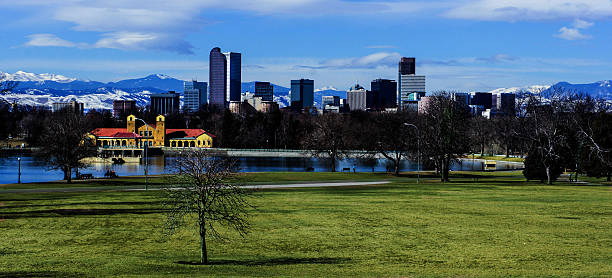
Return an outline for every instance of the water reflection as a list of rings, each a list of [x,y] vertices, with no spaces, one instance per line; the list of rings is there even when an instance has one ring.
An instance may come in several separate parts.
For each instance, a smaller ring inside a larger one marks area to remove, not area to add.
[[[236,157],[239,161],[240,172],[301,172],[311,167],[316,171],[330,171],[330,159],[288,157]],[[63,178],[63,173],[55,169],[51,169],[40,159],[28,156],[23,156],[21,166],[22,182],[34,182],[59,180]],[[337,162],[337,171],[376,172],[383,172],[393,169],[386,159],[346,159]],[[94,164],[87,168],[81,170],[81,173],[90,173],[97,177],[102,177],[107,170],[115,171],[119,176],[138,175],[144,175],[144,164],[127,163],[122,165],[102,164]],[[17,182],[18,161],[16,156],[0,158],[0,184]],[[177,157],[165,157],[164,156],[148,158],[150,175],[168,173]],[[466,159],[452,165],[451,170],[483,170],[483,161]],[[519,164],[503,162],[498,162],[497,170],[516,169],[523,166]],[[401,166],[401,171],[417,171],[417,164],[412,161],[404,161]]]

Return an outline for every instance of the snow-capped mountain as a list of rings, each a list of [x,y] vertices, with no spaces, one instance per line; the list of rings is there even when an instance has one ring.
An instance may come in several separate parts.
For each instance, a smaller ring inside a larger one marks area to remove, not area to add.
[[[609,100],[612,100],[612,80],[605,80],[592,83],[582,84],[573,84],[566,82],[560,82],[551,86],[551,87],[543,92],[546,93],[559,92],[580,93],[589,95],[595,98],[601,98]]]
[[[52,74],[46,73],[40,74],[30,73],[22,71],[18,71],[13,74],[8,73],[0,72],[0,80],[17,81],[21,82],[26,81],[35,82],[48,81],[52,81],[60,83],[66,83],[71,82],[77,80],[74,78],[69,78],[62,75]]]
[[[533,86],[517,87],[504,88],[500,88],[493,90],[489,92],[495,94],[506,93],[510,93],[515,94],[521,92],[525,92],[529,93],[538,94],[550,88],[552,86],[546,85],[531,85]]]

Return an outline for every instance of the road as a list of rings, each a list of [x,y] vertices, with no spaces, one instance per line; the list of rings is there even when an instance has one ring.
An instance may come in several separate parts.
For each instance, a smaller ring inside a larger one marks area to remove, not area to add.
[[[0,190],[0,194],[7,193],[5,194],[14,193],[56,193],[87,192],[114,191],[145,191],[142,186],[137,187],[131,186],[101,186],[99,187],[74,187],[54,188],[20,189],[12,189]],[[377,185],[390,183],[390,181],[383,180],[379,181],[354,181],[332,182],[308,182],[300,183],[278,184],[245,185],[244,188],[255,189],[270,189],[293,188],[322,187],[362,186]],[[159,188],[148,189],[151,190],[159,190]]]

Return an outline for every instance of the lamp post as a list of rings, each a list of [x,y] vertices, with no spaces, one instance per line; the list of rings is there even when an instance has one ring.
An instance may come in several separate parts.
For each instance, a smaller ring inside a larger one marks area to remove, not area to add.
[[[420,158],[420,131],[418,127],[416,125],[408,123],[404,123],[404,126],[409,127],[413,127],[416,129],[417,133],[417,183],[420,183],[420,169],[421,165]]]
[[[20,157],[16,160],[18,160],[18,184],[21,184],[21,159]]]
[[[145,190],[148,190],[148,159],[147,155],[148,145],[148,140],[145,140],[144,148],[145,166],[144,172],[145,174]],[[148,137],[149,136],[148,129],[148,125],[143,119],[137,118],[135,119],[138,120],[142,121],[145,126],[146,132],[146,134],[144,134]]]

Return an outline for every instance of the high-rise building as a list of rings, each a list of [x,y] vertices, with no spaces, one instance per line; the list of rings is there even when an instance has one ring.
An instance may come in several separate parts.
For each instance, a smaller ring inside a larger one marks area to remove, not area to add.
[[[368,92],[363,87],[358,84],[352,87],[347,91],[346,95],[348,104],[350,111],[362,110],[366,110],[368,107]]]
[[[472,105],[483,106],[485,110],[486,109],[491,109],[493,106],[493,98],[491,93],[487,92],[476,92],[471,94],[471,98],[470,103]]]
[[[509,93],[502,93],[497,96],[496,101],[496,105],[498,112],[504,113],[509,115],[513,115],[515,114],[515,110],[516,100],[515,94]]]
[[[371,82],[371,90],[373,97],[373,106],[379,109],[392,108],[397,106],[397,85],[396,81],[392,80],[384,79],[376,79]]]
[[[52,112],[58,112],[63,110],[70,111],[76,113],[83,113],[84,111],[84,104],[73,100],[74,101],[66,102],[56,102],[52,104]]]
[[[188,81],[184,82],[184,96],[183,101],[184,103],[183,108],[185,112],[193,112],[197,111],[203,105],[207,103],[207,90],[208,85],[207,82],[199,82],[195,80],[191,80],[193,81]]]
[[[322,103],[321,105],[323,108],[327,105],[334,106],[340,106],[340,97],[338,96],[322,96]]]
[[[153,113],[163,115],[174,113],[179,111],[180,99],[180,95],[172,90],[167,93],[159,94],[152,94],[150,97],[150,108]]]
[[[226,100],[227,80],[227,67],[226,56],[221,52],[220,48],[216,47],[211,50],[209,58],[209,83],[210,87],[209,92],[209,104],[222,108],[227,108],[229,101]]]
[[[225,55],[227,65],[226,66],[226,102],[236,101],[240,101],[241,97],[241,53],[231,52],[227,52],[222,54]]]
[[[291,80],[291,89],[290,93],[291,103],[291,108],[295,110],[301,110],[308,107],[313,107],[314,103],[314,80],[306,79],[302,79],[298,80]]]
[[[113,116],[117,118],[120,117],[124,117],[127,115],[133,114],[136,109],[137,109],[135,100],[113,100]]]
[[[402,57],[399,63],[398,78],[398,86],[397,95],[398,109],[402,110],[407,103],[420,100],[421,97],[425,95],[426,76],[422,76],[416,75],[415,66],[416,65],[415,58],[410,58]],[[414,99],[415,95],[418,99]],[[413,93],[417,93],[416,95]]]
[[[270,82],[255,82],[255,97],[261,97],[263,101],[273,101],[273,85],[270,84]]]

